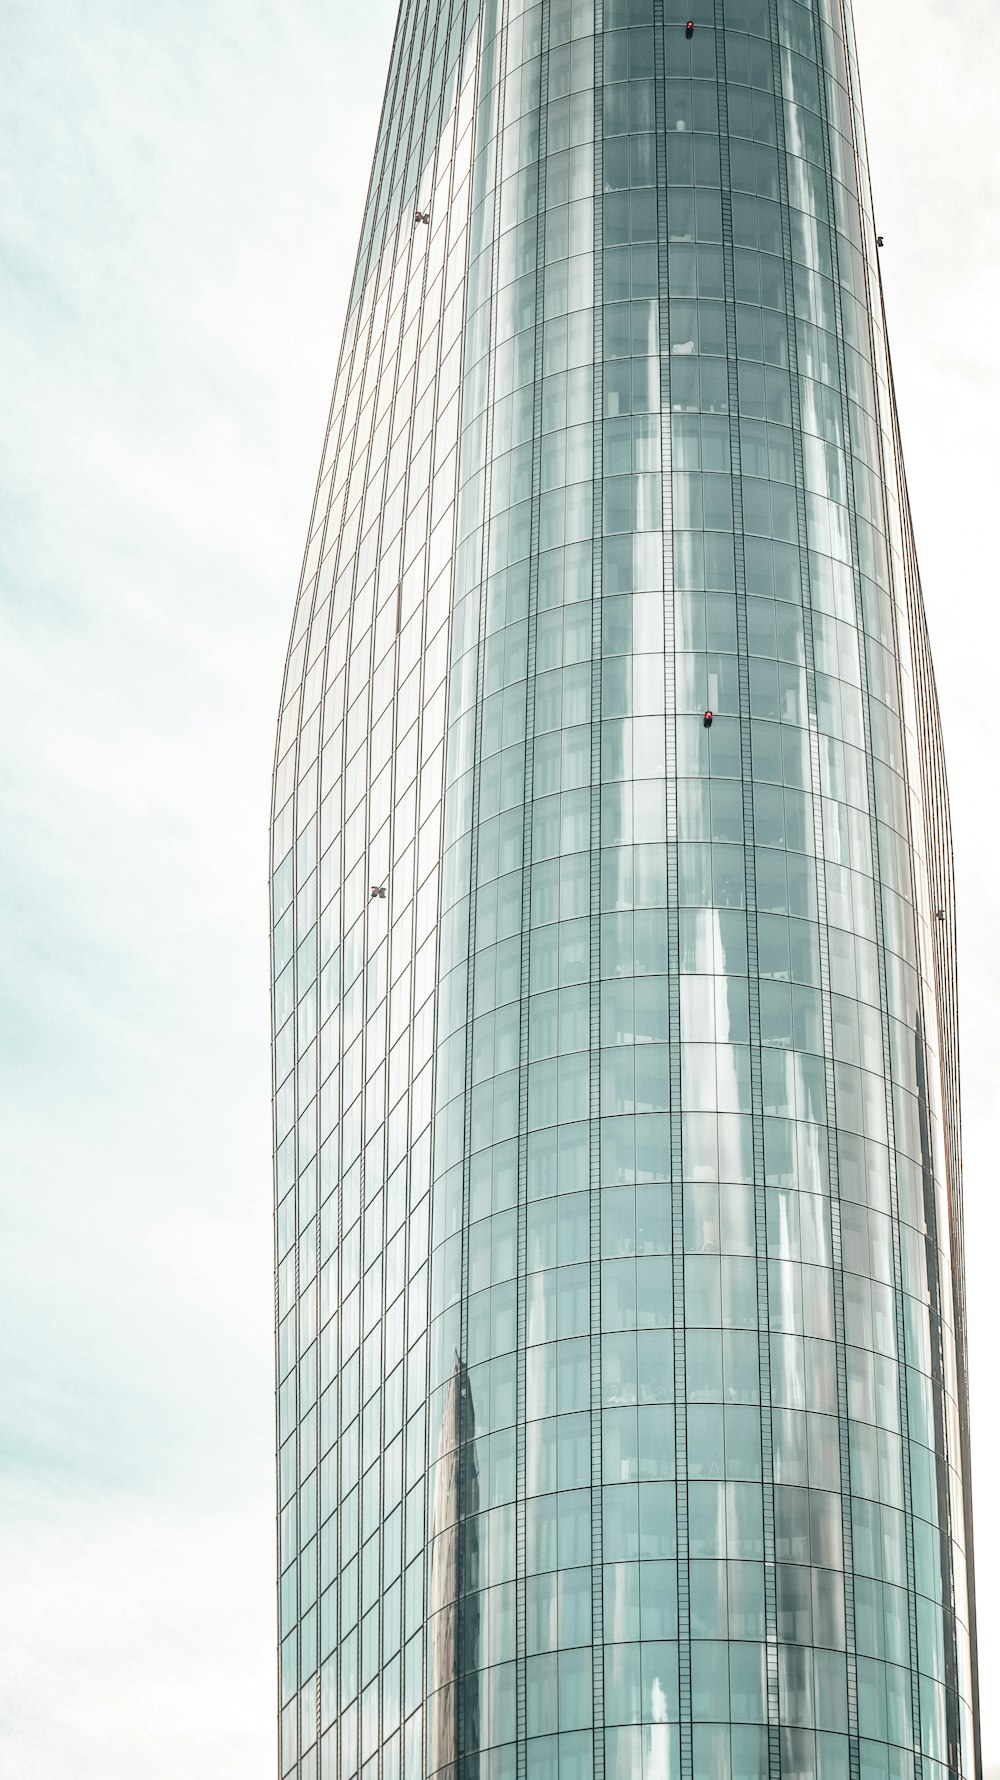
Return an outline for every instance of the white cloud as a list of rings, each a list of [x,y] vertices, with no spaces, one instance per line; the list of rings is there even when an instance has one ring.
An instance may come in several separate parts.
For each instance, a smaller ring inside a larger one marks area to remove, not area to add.
[[[5,1375],[0,1563],[5,1579],[0,1766],[28,1780],[142,1774],[145,1780],[269,1780],[274,1768],[273,1457],[266,922],[267,789],[282,658],[364,195],[354,143],[372,144],[392,25],[385,0],[345,26],[309,0],[266,9],[182,1],[159,12],[62,0],[57,31],[46,11],[16,0],[5,21],[6,396],[0,419],[4,496],[3,907],[7,939],[2,956]]]
[[[52,1499],[32,1524],[22,1524],[17,1549],[4,1553],[5,1610],[0,1645],[4,1677],[0,1745],[15,1753],[18,1780],[45,1780],[69,1772],[83,1780],[107,1780],[108,1775],[229,1774],[270,1780],[274,1768],[260,1722],[273,1691],[274,1660],[263,1638],[247,1641],[245,1625],[263,1626],[260,1596],[264,1564],[246,1561],[246,1554],[271,1550],[271,1504],[266,1492],[250,1508],[138,1514],[124,1503],[106,1503],[101,1512],[75,1495]]]

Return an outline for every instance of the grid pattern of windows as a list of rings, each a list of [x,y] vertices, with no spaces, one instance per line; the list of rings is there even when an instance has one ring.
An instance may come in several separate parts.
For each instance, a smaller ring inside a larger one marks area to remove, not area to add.
[[[974,1780],[976,1743],[952,894],[946,782],[885,343],[849,0],[403,0],[286,671],[276,758],[273,842],[281,1780]]]

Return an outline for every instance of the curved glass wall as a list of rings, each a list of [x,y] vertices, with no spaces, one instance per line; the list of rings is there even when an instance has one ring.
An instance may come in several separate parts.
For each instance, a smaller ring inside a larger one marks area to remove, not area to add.
[[[831,0],[403,0],[286,670],[275,772],[273,847],[281,1774],[308,1780],[970,1780],[977,1773],[952,890],[946,784],[886,349],[849,4]]]

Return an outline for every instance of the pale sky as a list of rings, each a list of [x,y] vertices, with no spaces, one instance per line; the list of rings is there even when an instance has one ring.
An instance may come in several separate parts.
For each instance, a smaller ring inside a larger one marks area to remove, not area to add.
[[[282,662],[395,16],[391,0],[348,6],[316,0],[5,0],[0,93],[3,349],[0,415],[3,638],[0,702],[4,852],[0,970],[3,1408],[0,1412],[0,1771],[31,1780],[273,1780],[272,1310],[265,874],[268,782]],[[990,1512],[1000,1452],[995,1384],[1000,1313],[994,1275],[1000,1223],[993,1159],[1000,1147],[996,670],[1000,639],[989,525],[997,503],[999,36],[991,0],[856,0],[892,346],[951,772],[960,896],[967,1214],[985,1755],[1000,1780],[1000,1533]]]

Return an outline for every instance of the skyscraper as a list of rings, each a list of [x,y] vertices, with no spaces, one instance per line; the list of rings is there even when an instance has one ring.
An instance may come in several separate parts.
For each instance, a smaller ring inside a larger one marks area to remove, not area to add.
[[[331,1780],[970,1780],[978,1773],[952,888],[947,797],[934,689],[897,432],[848,0],[402,0],[287,664],[274,775],[273,867],[282,1777]]]

